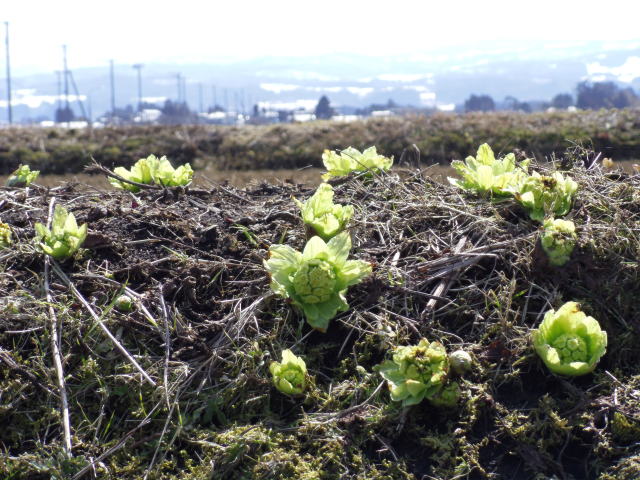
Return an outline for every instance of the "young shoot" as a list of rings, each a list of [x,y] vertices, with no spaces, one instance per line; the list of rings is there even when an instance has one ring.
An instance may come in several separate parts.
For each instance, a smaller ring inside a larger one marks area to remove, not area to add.
[[[282,362],[273,361],[270,365],[269,369],[272,375],[274,384],[277,389],[284,394],[294,396],[302,394],[306,388],[307,374],[306,364],[302,358],[294,355],[289,349],[282,351]]]
[[[351,239],[348,232],[342,232],[326,242],[317,236],[312,237],[307,243],[302,253],[286,245],[273,245],[269,251],[269,259],[264,262],[266,270],[271,274],[271,289],[303,310],[308,323],[317,330],[325,332],[331,319],[340,311],[346,311],[349,307],[345,297],[348,287],[358,283],[371,272],[371,265],[363,260],[347,260],[351,246]]]
[[[396,347],[391,360],[387,360],[376,368],[387,382],[392,401],[401,401],[403,406],[416,405],[426,398],[439,406],[453,406],[457,402],[459,391],[458,385],[454,382],[448,383],[448,376],[450,367],[449,358],[443,345],[438,342],[430,342],[423,337],[417,345]]]
[[[86,238],[87,232],[87,224],[78,227],[75,217],[63,207],[56,205],[51,225],[51,229],[40,223],[36,223],[34,227],[36,231],[36,241],[43,252],[57,260],[61,261],[71,257],[80,247]]]
[[[22,187],[29,186],[38,176],[40,172],[36,170],[32,171],[28,165],[20,165],[8,178],[6,182],[6,187]]]
[[[173,167],[168,159],[164,156],[159,159],[153,154],[146,158],[138,160],[129,170],[123,167],[115,167],[114,173],[127,180],[141,184],[149,185],[154,184],[161,185],[166,187],[175,186],[185,186],[191,183],[193,175],[193,171],[189,163],[182,165],[177,168]],[[141,187],[109,177],[109,181],[114,187],[134,192],[138,192]]]
[[[322,156],[323,163],[327,170],[326,174],[322,175],[322,180],[327,180],[331,178],[348,175],[352,172],[365,173],[370,176],[376,173],[389,170],[393,163],[393,157],[388,157],[378,154],[375,146],[371,146],[362,152],[352,147],[349,147],[339,153],[329,150],[325,150]]]
[[[314,229],[317,235],[327,241],[344,229],[354,213],[354,207],[350,205],[342,205],[333,203],[334,192],[332,186],[326,183],[322,183],[313,195],[307,201],[303,203],[294,198],[294,200],[300,209],[303,221]]]
[[[496,159],[494,153],[486,142],[479,147],[476,157],[470,156],[463,162],[459,160],[454,160],[451,165],[463,179],[447,178],[451,184],[467,191],[471,191],[486,195],[505,196],[511,195],[511,190],[526,178],[529,164],[529,159],[516,164],[515,154],[511,153],[500,159]]]
[[[8,224],[0,222],[0,249],[4,249],[9,247],[12,243],[12,232],[10,227]]]
[[[554,266],[561,266],[568,262],[574,249],[577,238],[574,222],[560,219],[549,218],[544,220],[541,238],[541,244],[543,249],[547,255],[550,264]]]
[[[577,376],[587,374],[594,370],[599,360],[606,351],[607,341],[607,333],[601,329],[598,321],[582,312],[577,302],[567,302],[556,311],[552,309],[546,313],[540,327],[533,331],[533,343],[536,351],[546,365],[553,373],[570,376]]]
[[[578,185],[574,180],[569,177],[565,177],[559,172],[555,172],[550,176],[545,176],[541,175],[537,172],[533,172],[531,176],[527,177],[514,191],[514,196],[519,203],[528,210],[531,219],[542,222],[546,216],[564,216],[570,211],[574,195],[578,189]]]

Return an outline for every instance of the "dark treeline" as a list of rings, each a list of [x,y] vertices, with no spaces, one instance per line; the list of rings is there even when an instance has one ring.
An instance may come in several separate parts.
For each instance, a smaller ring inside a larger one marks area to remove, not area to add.
[[[640,98],[631,87],[621,88],[613,82],[592,82],[584,81],[577,84],[575,97],[569,93],[559,93],[549,102],[521,102],[512,96],[505,97],[500,109],[493,98],[488,95],[472,95],[464,102],[464,112],[483,112],[499,110],[520,111],[529,113],[534,110],[545,110],[551,107],[558,109],[566,109],[573,107],[585,110],[594,110],[604,108],[623,108],[640,106]]]

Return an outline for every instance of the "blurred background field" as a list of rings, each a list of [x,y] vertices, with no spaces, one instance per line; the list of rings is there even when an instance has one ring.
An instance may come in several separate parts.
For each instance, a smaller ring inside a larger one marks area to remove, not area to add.
[[[259,126],[215,126],[209,125],[108,127],[97,129],[79,129],[19,127],[0,129],[0,174],[7,175],[21,164],[28,164],[42,173],[41,182],[52,183],[64,178],[97,185],[93,179],[82,175],[85,166],[94,160],[107,167],[130,166],[137,160],[150,154],[165,155],[176,165],[188,162],[198,171],[197,177],[206,177],[240,186],[252,179],[272,181],[285,180],[301,183],[317,177],[317,169],[322,167],[321,155],[325,149],[343,149],[349,146],[362,149],[375,144],[381,153],[395,156],[396,165],[413,168],[434,165],[448,166],[452,159],[462,159],[475,153],[478,146],[487,141],[497,153],[515,152],[520,156],[534,157],[542,161],[558,156],[572,148],[589,148],[628,170],[640,154],[640,109],[608,110],[525,114],[504,112],[398,117],[363,120],[346,124],[334,121],[327,121]],[[420,151],[419,157],[412,145]],[[441,174],[441,168],[432,170]]]

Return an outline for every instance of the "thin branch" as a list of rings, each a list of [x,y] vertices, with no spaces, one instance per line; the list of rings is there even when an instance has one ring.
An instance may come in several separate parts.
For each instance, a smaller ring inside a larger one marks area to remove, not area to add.
[[[53,265],[53,269],[60,279],[64,282],[74,295],[84,306],[103,331],[120,351],[129,361],[142,375],[148,383],[155,387],[156,383],[138,363],[118,340],[109,330],[82,295],[67,276],[60,268],[58,264],[54,261]]]
[[[64,438],[64,449],[67,456],[72,457],[71,448],[72,448],[71,439],[70,419],[67,394],[66,390],[60,345],[61,341],[59,323],[53,305],[53,300],[50,288],[50,269],[51,257],[45,254],[44,275],[44,286],[51,324],[51,342],[52,352],[60,393]],[[51,228],[52,217],[56,199],[52,197],[49,204],[49,208],[47,224],[47,228]]]

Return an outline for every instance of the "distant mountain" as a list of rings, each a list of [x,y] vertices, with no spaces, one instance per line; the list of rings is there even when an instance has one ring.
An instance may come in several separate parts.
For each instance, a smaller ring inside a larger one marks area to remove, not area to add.
[[[634,43],[614,44],[603,42],[506,47],[499,45],[485,45],[474,50],[451,48],[442,51],[392,57],[341,55],[311,57],[264,58],[219,64],[147,64],[142,69],[142,92],[145,102],[162,102],[166,99],[185,98],[192,109],[199,110],[201,103],[204,110],[216,103],[231,110],[250,110],[256,102],[285,109],[296,107],[313,108],[321,95],[327,95],[333,106],[361,107],[374,103],[386,103],[390,98],[399,105],[432,106],[447,110],[462,102],[473,93],[490,95],[499,102],[509,95],[522,101],[549,100],[559,92],[573,92],[578,82],[587,79],[595,81],[611,80],[640,90],[640,41]],[[56,74],[50,73],[13,78],[14,117],[18,120],[52,117],[59,97]],[[80,95],[94,118],[110,110],[109,67],[74,69],[70,58],[70,66]],[[116,106],[137,105],[137,76],[131,65],[115,65]],[[6,120],[6,98],[5,83],[0,83],[0,121]]]

